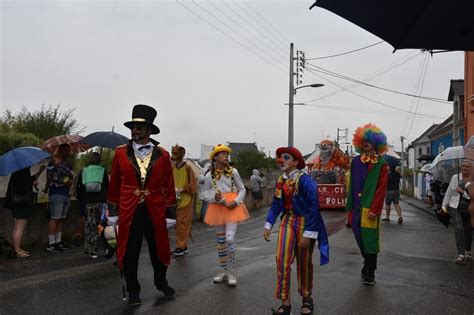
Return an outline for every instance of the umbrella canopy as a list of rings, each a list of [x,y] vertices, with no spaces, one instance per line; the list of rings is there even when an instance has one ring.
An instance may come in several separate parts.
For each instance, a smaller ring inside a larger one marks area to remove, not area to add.
[[[400,166],[400,160],[390,155],[384,154],[386,155],[383,155],[384,160],[389,164],[390,168],[397,168],[395,167]]]
[[[432,166],[432,164],[431,163],[427,163],[429,164],[425,164],[422,168],[421,166],[420,172],[424,172],[425,173],[430,172],[430,170]]]
[[[21,147],[19,148],[13,149],[0,156],[0,176],[6,176],[14,172],[31,166],[36,164],[49,157],[50,154],[36,147]]]
[[[101,131],[99,132],[95,132],[88,135],[79,141],[82,143],[88,144],[92,146],[97,146],[109,148],[113,149],[120,145],[127,143],[128,138],[120,134],[113,131]]]
[[[472,21],[472,12],[474,12],[474,0],[452,0],[448,1],[436,0],[401,0],[391,1],[369,0],[317,0],[311,7],[317,6],[328,10],[366,30],[386,41],[396,49],[404,49],[408,48],[432,50],[457,50],[470,51],[474,50],[474,25]]]
[[[467,143],[466,144],[464,148],[464,153],[465,157],[469,159],[474,161],[474,136],[471,136],[471,137]]]
[[[431,164],[432,164],[430,171],[435,179],[445,183],[449,183],[453,175],[459,173],[461,164],[464,157],[464,148],[461,146],[447,147],[442,153],[438,154]]]
[[[50,138],[43,143],[41,148],[46,151],[52,154],[56,152],[58,148],[61,144],[69,144],[71,147],[71,153],[77,153],[88,150],[91,146],[87,144],[79,142],[84,138],[79,135],[61,135]]]

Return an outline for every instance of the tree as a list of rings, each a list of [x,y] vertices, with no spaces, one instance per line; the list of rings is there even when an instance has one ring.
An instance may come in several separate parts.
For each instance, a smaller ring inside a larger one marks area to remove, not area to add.
[[[43,141],[54,136],[80,132],[79,125],[76,119],[73,118],[74,109],[62,111],[61,112],[60,105],[54,107],[51,105],[46,108],[43,104],[40,110],[30,112],[27,108],[23,107],[21,111],[17,115],[13,115],[8,109],[0,120],[0,130],[4,131],[11,130],[21,133],[28,133],[34,135]]]
[[[255,150],[249,150],[241,151],[232,159],[241,176],[241,177],[245,178],[249,177],[252,173],[252,169],[261,169],[276,168],[277,166],[274,159],[266,156],[265,153]]]
[[[12,149],[25,146],[37,146],[41,144],[41,140],[36,136],[30,133],[22,133],[9,130],[9,131],[3,129],[0,133],[0,155],[5,153]]]

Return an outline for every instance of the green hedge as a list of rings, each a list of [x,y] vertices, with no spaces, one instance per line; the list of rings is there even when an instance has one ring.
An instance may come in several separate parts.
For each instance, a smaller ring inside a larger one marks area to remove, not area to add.
[[[15,148],[26,146],[38,146],[41,144],[41,140],[36,136],[30,133],[26,133],[11,131],[5,132],[0,132],[0,155],[5,153]]]

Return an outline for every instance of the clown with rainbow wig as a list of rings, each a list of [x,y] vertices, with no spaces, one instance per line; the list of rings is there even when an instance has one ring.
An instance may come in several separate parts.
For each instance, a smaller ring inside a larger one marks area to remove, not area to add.
[[[377,267],[377,255],[380,249],[379,242],[379,231],[380,220],[387,184],[389,166],[382,156],[387,150],[387,143],[385,134],[374,124],[367,124],[356,129],[353,138],[353,144],[356,150],[360,154],[353,159],[351,163],[349,187],[347,197],[346,210],[352,213],[351,223],[354,235],[364,260],[364,264],[361,271],[361,275],[365,285],[375,285],[375,271]]]

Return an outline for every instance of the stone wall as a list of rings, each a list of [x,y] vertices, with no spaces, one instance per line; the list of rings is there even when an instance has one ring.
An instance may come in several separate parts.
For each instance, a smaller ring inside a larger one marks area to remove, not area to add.
[[[25,232],[23,242],[30,245],[47,244],[48,202],[41,202],[35,205],[31,216],[29,219],[27,228]],[[66,219],[64,223],[63,235],[66,240],[72,237],[75,229],[77,228],[79,220],[79,212],[77,200],[72,200],[70,208]],[[13,219],[11,211],[3,207],[3,197],[0,201],[0,235],[4,236],[7,240],[11,241],[11,237],[13,226]],[[268,207],[271,203],[273,195],[274,184],[270,185],[267,185],[263,193],[264,199],[262,205]],[[249,190],[244,201],[250,213],[252,209],[252,197]],[[39,199],[44,200],[44,197]]]

